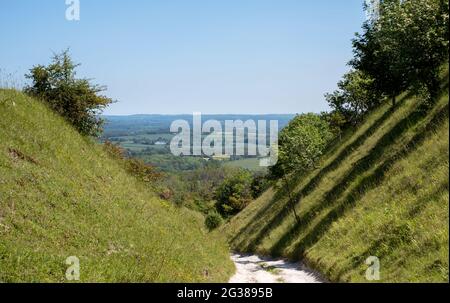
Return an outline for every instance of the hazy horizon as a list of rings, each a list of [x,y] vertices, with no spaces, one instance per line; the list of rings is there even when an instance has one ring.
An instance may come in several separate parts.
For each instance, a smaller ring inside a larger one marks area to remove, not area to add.
[[[201,113],[203,117],[204,116],[290,116],[300,114],[302,113]],[[99,116],[106,117],[120,117],[141,116],[191,116],[195,113],[181,113],[177,114],[157,113],[138,113],[134,114],[103,114]]]
[[[64,0],[17,1],[0,2],[0,27],[15,29],[2,31],[2,42],[6,47],[0,48],[0,68],[3,73],[11,73],[18,82],[25,83],[24,75],[33,65],[50,63],[51,54],[69,48],[74,61],[82,64],[78,70],[78,76],[92,78],[94,83],[108,86],[106,95],[119,101],[106,108],[105,115],[127,115],[143,113],[176,114],[197,112],[220,113],[285,113],[318,112],[329,109],[323,94],[333,90],[343,74],[349,69],[346,64],[352,57],[352,39],[364,20],[363,0],[323,1],[274,0],[224,1],[141,1],[133,0],[125,2],[101,0],[80,1],[80,21],[68,21],[65,17],[67,7]]]

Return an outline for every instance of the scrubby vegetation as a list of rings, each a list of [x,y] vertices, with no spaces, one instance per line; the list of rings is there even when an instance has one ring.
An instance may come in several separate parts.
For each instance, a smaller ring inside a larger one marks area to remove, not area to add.
[[[213,230],[217,228],[222,224],[223,220],[222,216],[216,211],[215,210],[211,210],[206,217],[205,222],[205,224],[209,230]]]
[[[229,217],[236,214],[247,206],[253,198],[252,187],[251,189],[252,181],[252,176],[249,171],[243,170],[239,170],[237,173],[225,179],[222,183],[216,190],[215,197],[217,201],[217,208],[221,214],[225,217]]]
[[[228,219],[236,214],[249,204],[252,200],[260,195],[270,185],[270,181],[266,177],[266,173],[256,173],[245,169],[222,166],[219,162],[210,162],[203,168],[190,171],[184,171],[176,173],[163,173],[159,175],[157,180],[149,185],[166,200],[179,207],[185,207],[198,212],[206,216],[205,223],[208,229],[213,229],[208,222],[208,217],[213,213],[214,219],[218,214],[221,218],[220,222]]]
[[[152,166],[148,164],[146,164],[143,160],[130,157],[127,157],[125,150],[118,145],[112,143],[108,141],[106,141],[103,146],[105,151],[115,160],[122,164],[126,171],[139,180],[147,184],[152,185],[157,181],[164,176]]]
[[[105,90],[105,88],[97,85],[91,84],[88,79],[77,79],[75,69],[80,65],[74,63],[69,54],[68,49],[59,54],[54,55],[51,62],[48,66],[38,65],[32,68],[26,77],[32,80],[32,84],[25,88],[25,92],[44,101],[55,111],[65,118],[83,135],[98,136],[101,131],[102,120],[97,116],[112,102],[111,98],[98,94]]]

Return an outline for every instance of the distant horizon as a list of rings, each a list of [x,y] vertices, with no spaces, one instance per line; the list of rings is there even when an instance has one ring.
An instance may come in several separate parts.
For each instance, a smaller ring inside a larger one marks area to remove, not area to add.
[[[303,113],[260,113],[262,114],[256,113],[202,113],[201,112],[202,116],[293,116],[298,115]],[[105,117],[121,117],[142,116],[190,116],[194,115],[191,113],[171,114],[159,113],[150,114],[146,113],[139,113],[135,114],[102,114],[98,116]],[[315,113],[318,114],[320,113]]]
[[[288,113],[329,111],[324,94],[337,88],[336,84],[349,69],[346,63],[352,58],[352,39],[366,18],[363,8],[364,0],[282,1],[267,0],[227,1],[182,0],[164,1],[81,1],[79,20],[67,20],[66,15],[67,6],[64,0],[16,1],[0,1],[0,27],[15,29],[3,31],[0,70],[7,74],[11,73],[18,83],[28,83],[24,76],[35,64],[49,65],[52,54],[69,48],[72,59],[82,65],[76,70],[79,77],[93,79],[93,83],[106,86],[105,95],[117,101],[105,110],[105,115],[127,116],[151,112],[169,114],[200,112],[218,113],[241,112]]]

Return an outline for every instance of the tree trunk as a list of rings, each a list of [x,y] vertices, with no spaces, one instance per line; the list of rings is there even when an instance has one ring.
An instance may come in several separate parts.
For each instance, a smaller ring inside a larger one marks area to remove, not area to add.
[[[288,204],[291,208],[296,221],[298,224],[300,221],[300,220],[295,207],[295,201],[293,200],[291,187],[289,182],[286,176],[283,176],[283,180],[287,189],[288,193]]]

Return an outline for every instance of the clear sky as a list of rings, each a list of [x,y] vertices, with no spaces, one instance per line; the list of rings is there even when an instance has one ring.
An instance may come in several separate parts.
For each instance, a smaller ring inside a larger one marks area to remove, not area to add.
[[[284,113],[317,112],[328,109],[323,94],[336,88],[336,83],[347,69],[346,63],[352,58],[351,39],[360,28],[365,17],[362,0],[132,0],[125,1],[109,0],[80,0],[80,21],[66,21],[66,0],[0,0],[0,68],[3,74],[11,72],[18,81],[23,81],[23,74],[35,64],[47,64],[52,53],[70,47],[74,60],[81,63],[78,75],[94,79],[94,83],[108,85],[107,95],[117,100],[105,113],[110,114],[165,113],[170,114],[200,112],[207,113]]]

